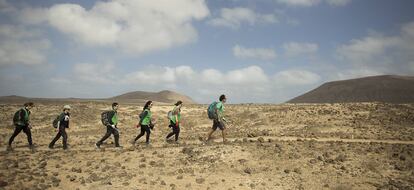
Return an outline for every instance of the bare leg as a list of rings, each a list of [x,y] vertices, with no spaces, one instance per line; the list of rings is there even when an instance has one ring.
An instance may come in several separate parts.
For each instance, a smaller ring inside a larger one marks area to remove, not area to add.
[[[216,130],[210,129],[210,131],[209,131],[207,140],[208,142],[211,138],[212,133]]]
[[[222,130],[222,134],[223,142],[225,142],[226,141],[225,136],[226,132],[225,134],[225,129]]]

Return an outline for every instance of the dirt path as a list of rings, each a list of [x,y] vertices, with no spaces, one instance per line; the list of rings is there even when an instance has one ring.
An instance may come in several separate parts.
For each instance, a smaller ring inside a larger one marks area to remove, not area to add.
[[[408,144],[413,145],[414,143],[414,141],[391,140],[387,140],[369,139],[352,139],[332,138],[308,138],[294,137],[289,136],[285,137],[263,137],[265,140],[270,139],[277,141],[299,141],[297,140],[308,141],[327,142],[337,142],[356,143],[377,143],[396,144]]]
[[[414,145],[414,141],[389,140],[367,139],[353,139],[331,138],[306,138],[291,136],[286,136],[282,137],[278,136],[265,136],[261,137],[243,138],[228,138],[226,143],[223,145],[232,145],[245,141],[244,143],[252,143],[257,142],[259,138],[263,138],[263,142],[276,141],[274,142],[281,141],[287,142],[290,141],[302,141],[325,142],[333,142],[356,143],[364,143],[371,144],[369,143],[397,144]],[[84,144],[80,145],[75,145],[70,148],[70,151],[119,151],[139,149],[145,148],[150,149],[159,149],[173,147],[200,146],[214,146],[222,144],[222,138],[216,138],[207,143],[197,140],[188,140],[181,144],[177,144],[162,142],[154,142],[151,146],[147,147],[144,143],[137,143],[134,147],[130,144],[124,145],[123,149],[115,149],[113,145],[102,145],[103,149],[96,149],[93,144],[88,145]],[[52,150],[48,149],[46,145],[41,145],[35,149],[38,151],[59,151],[63,150],[58,146]],[[31,151],[25,146],[16,146],[13,151]],[[1,154],[7,153],[4,146],[2,147],[0,153]]]

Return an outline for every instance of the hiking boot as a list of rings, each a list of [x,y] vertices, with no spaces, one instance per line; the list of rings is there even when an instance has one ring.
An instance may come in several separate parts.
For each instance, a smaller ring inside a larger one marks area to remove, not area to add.
[[[207,139],[201,143],[204,145],[209,145],[214,141],[211,139]]]
[[[95,147],[98,149],[102,148],[100,146],[100,144],[96,143],[95,143]]]
[[[35,149],[35,145],[33,144],[31,145],[29,145],[29,149],[34,150]]]
[[[54,146],[53,145],[49,145],[48,148],[50,149],[54,149]]]
[[[8,145],[6,151],[13,151],[13,149],[11,145]]]
[[[135,140],[131,140],[130,142],[132,146],[133,145],[134,146],[136,142]]]
[[[115,146],[116,149],[123,149],[123,146],[117,145],[119,146]]]

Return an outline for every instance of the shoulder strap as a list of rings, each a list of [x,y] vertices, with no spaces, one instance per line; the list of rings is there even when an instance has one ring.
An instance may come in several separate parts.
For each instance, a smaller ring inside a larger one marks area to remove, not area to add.
[[[29,117],[29,113],[28,110],[27,110],[24,108],[22,108],[21,111],[23,111],[24,115],[25,116],[21,119],[27,120],[25,119]]]

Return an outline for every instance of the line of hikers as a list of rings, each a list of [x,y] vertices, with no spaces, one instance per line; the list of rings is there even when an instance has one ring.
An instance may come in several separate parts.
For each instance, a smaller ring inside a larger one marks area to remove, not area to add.
[[[23,108],[14,113],[13,122],[15,129],[8,143],[7,150],[12,150],[12,143],[17,135],[23,130],[27,137],[30,149],[34,149],[31,132],[32,126],[30,120],[31,109],[35,106],[33,102],[29,102],[24,104]],[[114,136],[115,143],[115,147],[122,148],[119,142],[118,113],[119,103],[113,102],[111,110],[103,112],[101,116],[102,125],[106,126],[107,130],[105,134],[99,141],[94,144],[96,148],[100,149],[104,141],[112,135]],[[213,125],[208,134],[206,141],[210,141],[213,133],[218,127],[222,132],[223,142],[226,141],[225,137],[226,121],[224,117],[224,104],[227,100],[225,95],[221,95],[218,102],[216,101],[210,104],[207,110],[209,119],[213,119]],[[136,141],[146,134],[146,145],[150,145],[150,135],[156,123],[152,115],[151,109],[153,105],[153,101],[147,101],[138,117],[139,121],[136,127],[140,129],[140,133],[131,142],[131,144],[135,145]],[[50,143],[48,147],[52,150],[56,142],[61,136],[63,143],[63,149],[68,149],[66,128],[69,128],[70,114],[71,107],[68,105],[63,106],[63,112],[54,119],[52,123],[53,127],[56,128],[57,133],[53,140]],[[174,108],[168,112],[167,116],[169,119],[169,126],[172,130],[166,137],[166,142],[171,142],[170,137],[175,136],[174,142],[178,144],[178,139],[180,131],[182,101],[178,101],[174,104]]]

